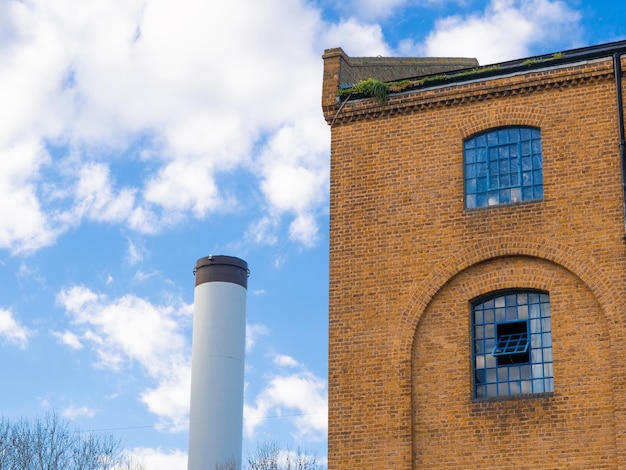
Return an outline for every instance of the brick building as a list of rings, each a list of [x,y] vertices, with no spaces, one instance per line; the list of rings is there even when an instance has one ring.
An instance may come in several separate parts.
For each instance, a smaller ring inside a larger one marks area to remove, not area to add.
[[[624,202],[624,126],[622,97],[625,41],[484,67],[463,59],[408,59],[350,58],[340,49],[325,50],[322,107],[331,131],[329,401],[329,469],[505,468],[578,469],[626,468],[626,256]],[[381,79],[386,96],[371,99],[362,79]]]

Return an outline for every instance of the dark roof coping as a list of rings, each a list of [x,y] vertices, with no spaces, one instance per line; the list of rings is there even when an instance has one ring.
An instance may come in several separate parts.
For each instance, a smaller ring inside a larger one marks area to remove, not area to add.
[[[478,66],[478,61],[473,58],[448,58],[428,57],[424,58],[414,57],[350,57],[343,52],[339,78],[340,87],[349,87],[361,81],[371,78],[386,82],[399,80],[409,77],[435,74]]]
[[[472,80],[497,77],[514,73],[526,72],[585,61],[626,54],[626,40],[568,50],[537,56],[530,57],[477,67],[471,66],[449,70],[446,72],[456,72],[444,78],[422,83],[418,88],[423,89],[444,84],[448,85]],[[433,75],[439,75],[447,71],[424,74],[420,73],[409,75],[399,76],[389,79],[374,77],[382,81],[418,80]],[[354,95],[352,99],[358,99],[359,95]]]

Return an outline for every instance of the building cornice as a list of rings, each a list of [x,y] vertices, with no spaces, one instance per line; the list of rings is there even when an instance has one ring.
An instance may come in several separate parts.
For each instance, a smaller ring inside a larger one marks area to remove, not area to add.
[[[462,105],[475,102],[495,99],[507,96],[514,96],[588,84],[594,82],[613,81],[613,71],[611,57],[605,58],[558,66],[525,72],[519,72],[495,77],[481,78],[461,83],[444,84],[426,89],[416,89],[395,94],[390,94],[386,103],[382,104],[374,98],[353,99],[345,102],[337,102],[335,106],[324,108],[324,115],[328,123],[334,127],[351,122],[418,112],[429,109]]]

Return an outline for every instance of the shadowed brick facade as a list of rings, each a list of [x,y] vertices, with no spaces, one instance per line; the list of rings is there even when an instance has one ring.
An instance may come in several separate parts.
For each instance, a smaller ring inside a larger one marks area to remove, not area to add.
[[[471,66],[461,60],[447,62],[448,78],[390,94],[386,103],[356,95],[343,102],[336,98],[352,60],[340,48],[325,51],[322,108],[331,130],[329,389],[329,469],[514,468],[519,469],[626,468],[626,249],[622,169],[624,154],[616,82],[626,94],[620,70],[626,68],[626,42],[570,51],[543,60],[505,63],[484,73],[456,74],[452,70]],[[472,305],[486,296],[517,291],[549,293],[554,391],[497,397],[476,397],[473,350],[474,338]],[[524,125],[541,131],[543,194],[541,199],[467,209],[464,141],[481,132]],[[392,75],[392,80],[412,77]]]

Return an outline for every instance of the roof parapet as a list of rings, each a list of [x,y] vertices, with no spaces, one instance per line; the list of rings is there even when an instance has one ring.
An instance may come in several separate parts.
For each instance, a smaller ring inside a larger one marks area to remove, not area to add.
[[[338,89],[349,87],[369,78],[387,82],[399,80],[412,77],[429,75],[465,69],[478,66],[478,61],[473,58],[404,57],[350,57],[340,48],[326,49],[323,56],[324,62],[324,71],[322,101],[322,106],[325,113],[336,109],[338,105],[337,98]]]

